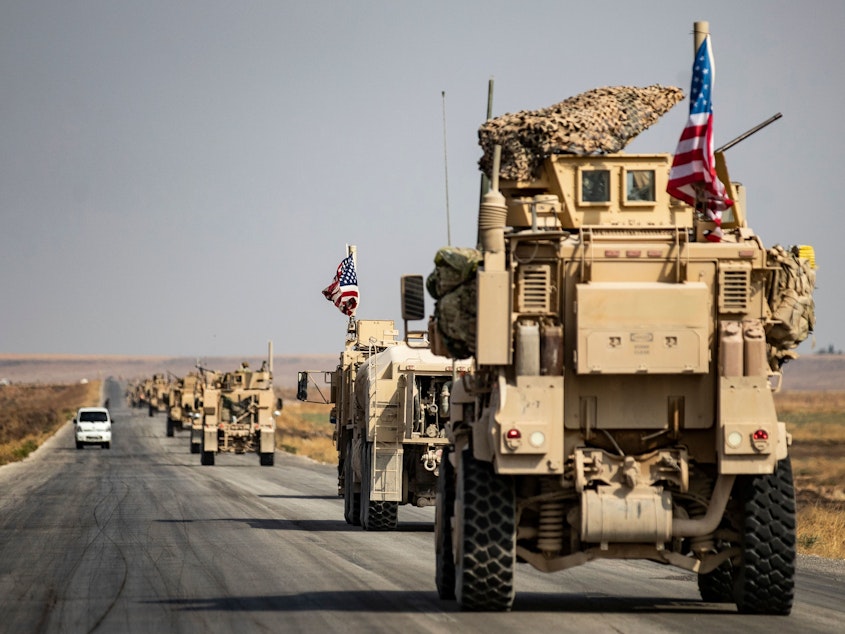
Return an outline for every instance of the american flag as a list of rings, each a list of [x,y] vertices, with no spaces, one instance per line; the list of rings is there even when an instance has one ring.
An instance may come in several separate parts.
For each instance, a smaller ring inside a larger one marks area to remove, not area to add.
[[[342,313],[350,317],[354,316],[358,304],[359,298],[358,285],[354,262],[354,256],[351,254],[339,263],[334,279],[330,285],[322,291],[323,295],[340,309]]]
[[[667,188],[669,194],[693,206],[701,203],[706,218],[715,223],[715,228],[705,236],[711,241],[720,242],[722,235],[721,226],[722,212],[734,203],[727,197],[724,186],[716,175],[713,145],[713,126],[712,93],[714,66],[709,34],[698,48],[693,65],[689,118],[680,138],[674,157]]]

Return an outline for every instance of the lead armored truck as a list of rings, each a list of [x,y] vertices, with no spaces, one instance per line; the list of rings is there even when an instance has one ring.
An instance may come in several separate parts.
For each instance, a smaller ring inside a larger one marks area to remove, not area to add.
[[[774,406],[773,392],[780,386],[780,366],[812,325],[813,256],[809,248],[767,248],[746,222],[744,188],[730,181],[720,152],[715,157],[734,207],[723,217],[721,242],[707,240],[713,221],[666,193],[672,154],[550,153],[538,159],[536,171],[501,180],[500,150],[492,149],[491,190],[484,196],[479,213],[479,250],[464,258],[462,296],[428,278],[437,303],[433,324],[434,351],[451,356],[472,353],[476,368],[452,386],[448,435],[438,483],[435,528],[436,583],[441,599],[456,599],[464,610],[509,610],[515,597],[514,568],[519,561],[545,572],[559,571],[600,559],[640,559],[669,564],[697,574],[701,596],[707,602],[732,602],[744,613],[789,614],[793,602],[795,563],[795,503],[789,453],[790,437]],[[437,277],[461,253],[445,248],[435,258]]]

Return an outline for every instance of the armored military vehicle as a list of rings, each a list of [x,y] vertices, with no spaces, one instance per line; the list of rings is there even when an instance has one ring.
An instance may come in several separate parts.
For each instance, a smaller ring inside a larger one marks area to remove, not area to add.
[[[190,426],[190,452],[193,454],[200,454],[202,445],[203,435],[203,413],[204,409],[203,405],[206,401],[206,390],[211,389],[213,396],[209,397],[211,402],[216,405],[218,395],[216,391],[219,387],[222,374],[216,371],[203,367],[198,364],[197,368],[200,378],[197,387],[199,393],[197,399],[197,409],[194,413]]]
[[[169,387],[169,381],[166,375],[162,373],[157,373],[152,376],[150,381],[145,384],[147,390],[146,395],[146,400],[148,407],[148,415],[152,418],[157,412],[166,411],[167,407]]]
[[[273,466],[275,453],[275,421],[282,407],[281,399],[275,397],[272,384],[272,344],[267,358],[259,370],[252,370],[245,361],[238,370],[224,373],[210,385],[206,383],[203,387],[201,465],[214,465],[216,453],[258,453],[261,466]]]
[[[781,367],[813,325],[814,259],[811,248],[767,248],[747,223],[744,188],[728,179],[723,153],[715,152],[717,174],[733,203],[720,220],[705,211],[705,203],[689,205],[667,193],[672,154],[628,154],[591,145],[615,125],[638,119],[638,88],[600,90],[598,96],[623,105],[588,113],[584,104],[597,98],[594,92],[579,101],[570,126],[534,125],[525,113],[482,125],[480,136],[492,185],[479,207],[479,249],[441,249],[427,285],[437,301],[432,329],[434,351],[450,356],[473,355],[476,369],[451,386],[449,438],[439,476],[435,523],[436,583],[441,599],[456,599],[464,610],[509,610],[515,597],[514,567],[522,561],[543,572],[557,572],[598,559],[643,559],[668,564],[696,573],[702,598],[709,602],[733,602],[742,613],[788,614],[793,603],[795,564],[795,505],[787,428],[778,418],[772,394],[780,387]],[[533,143],[551,128],[558,147],[514,151]],[[698,23],[696,49],[707,42]]]
[[[403,341],[398,340],[393,320],[360,320],[350,319],[347,342],[336,370],[331,373],[331,402],[335,404],[332,414],[338,453],[338,493],[344,497],[344,517],[348,524],[361,526],[366,530],[394,530],[398,524],[398,506],[407,504],[422,506],[434,505],[442,447],[446,444],[445,425],[449,419],[449,396],[454,373],[467,371],[468,362],[456,366],[450,359],[432,354],[424,337],[412,334]],[[308,373],[299,372],[298,398],[307,400]],[[425,293],[420,284],[416,296],[421,302]]]
[[[167,400],[167,412],[166,433],[167,437],[173,437],[176,429],[182,430],[191,429],[194,421],[201,419],[202,387],[202,376],[197,372],[191,372],[182,377],[173,376],[170,382]]]

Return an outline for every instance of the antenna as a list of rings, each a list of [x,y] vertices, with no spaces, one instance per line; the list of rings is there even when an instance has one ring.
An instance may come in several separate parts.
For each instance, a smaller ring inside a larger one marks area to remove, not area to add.
[[[447,226],[447,245],[451,247],[450,207],[449,202],[448,166],[447,157],[447,145],[446,122],[446,98],[445,91],[441,91],[442,99],[443,125],[443,136],[444,158],[445,182],[446,214]]]
[[[494,78],[492,75],[488,81],[488,94],[487,98],[486,121],[488,121],[492,118],[493,100]],[[490,184],[489,179],[486,174],[482,171],[481,180],[480,195],[479,200],[481,201],[490,188]]]
[[[489,121],[492,117],[493,99],[494,77],[490,76],[488,83],[487,108],[486,113],[486,120]],[[483,202],[485,194],[490,190],[490,181],[486,174],[482,170],[480,181],[479,206]],[[480,232],[477,235],[477,248],[481,249],[481,237]]]

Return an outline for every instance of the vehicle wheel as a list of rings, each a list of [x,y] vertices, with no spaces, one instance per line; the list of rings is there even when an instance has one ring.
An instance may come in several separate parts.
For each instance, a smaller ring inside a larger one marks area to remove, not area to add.
[[[712,571],[705,574],[699,574],[697,580],[700,594],[703,601],[710,603],[729,603],[734,601],[733,596],[733,567],[731,561],[728,560]]]
[[[110,449],[110,442],[105,442],[101,444],[101,446],[102,448],[107,450]]]
[[[343,466],[344,481],[343,485],[344,501],[344,518],[348,524],[355,526],[361,525],[361,493],[355,491],[353,460],[353,451],[354,443],[350,436],[346,446],[347,447]]]
[[[444,445],[439,470],[435,511],[435,550],[436,562],[435,581],[440,599],[447,600],[455,600],[455,566],[452,539],[452,526],[454,514],[455,490],[454,469],[448,458],[452,448]]]
[[[173,437],[174,435],[174,421],[168,416],[167,420],[166,429],[166,433],[167,437]]]
[[[192,454],[196,454],[200,453],[200,444],[191,442],[190,447],[190,453]]]
[[[392,501],[370,501],[370,485],[372,477],[372,457],[373,443],[367,441],[362,458],[361,509],[361,524],[365,531],[373,531],[396,530],[398,523],[398,502]]]
[[[274,466],[274,453],[270,452],[270,453],[259,453],[260,459],[260,466]]]
[[[734,490],[742,504],[743,516],[741,560],[737,567],[734,583],[734,599],[740,613],[787,615],[791,612],[794,594],[794,583],[796,552],[795,517],[795,501],[791,463],[789,457],[778,462],[775,473],[767,475],[737,477]]]
[[[76,449],[79,450],[83,449],[84,447],[84,443],[79,441],[76,441]]]
[[[214,466],[215,462],[215,453],[211,452],[201,451],[201,465],[206,466]]]
[[[515,597],[513,578],[515,559],[515,492],[512,478],[496,474],[491,463],[480,461],[474,458],[472,448],[468,446],[458,457],[456,484],[455,525],[458,535],[455,545],[455,594],[462,611],[506,611],[511,608]]]

